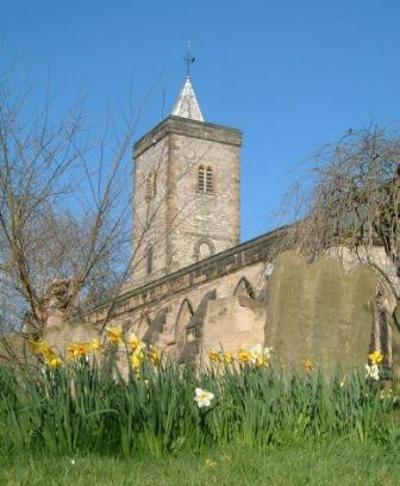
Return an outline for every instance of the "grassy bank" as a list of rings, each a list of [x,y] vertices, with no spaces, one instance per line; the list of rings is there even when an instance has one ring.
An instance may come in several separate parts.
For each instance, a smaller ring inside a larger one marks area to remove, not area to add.
[[[400,457],[396,448],[388,448],[382,445],[338,442],[316,443],[288,448],[272,449],[262,451],[241,446],[212,449],[201,454],[183,453],[162,458],[120,459],[114,457],[93,455],[81,456],[67,456],[60,458],[15,458],[9,461],[3,457],[0,462],[0,485],[63,485],[67,484],[82,485],[187,485],[285,485],[364,485],[400,485]]]

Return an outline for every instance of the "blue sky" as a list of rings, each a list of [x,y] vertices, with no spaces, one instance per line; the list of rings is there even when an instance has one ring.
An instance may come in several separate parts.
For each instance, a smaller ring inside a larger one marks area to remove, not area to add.
[[[3,60],[18,54],[18,84],[33,83],[32,100],[40,107],[47,89],[55,96],[56,109],[64,110],[83,92],[88,94],[88,121],[94,124],[104,115],[106,104],[126,103],[131,83],[134,102],[139,106],[146,99],[138,128],[138,137],[169,113],[184,79],[183,57],[186,41],[190,39],[196,60],[192,73],[197,94],[207,121],[242,128],[244,135],[242,174],[242,239],[247,240],[278,224],[272,216],[294,175],[289,172],[322,143],[335,139],[350,128],[362,128],[374,121],[384,125],[399,120],[400,80],[400,2],[393,0],[281,0],[201,0],[141,0],[34,0],[0,0],[0,34],[3,40],[1,53]]]

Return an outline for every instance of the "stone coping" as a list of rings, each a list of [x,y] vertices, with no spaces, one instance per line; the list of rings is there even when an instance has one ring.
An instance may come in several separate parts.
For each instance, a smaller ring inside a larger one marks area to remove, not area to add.
[[[134,156],[137,157],[160,140],[170,133],[192,137],[197,139],[201,139],[223,143],[236,146],[241,146],[242,142],[242,134],[240,130],[230,127],[174,116],[169,116],[157,125],[151,130],[139,139],[134,145]]]
[[[279,245],[286,233],[287,226],[282,227],[200,261],[160,278],[133,289],[126,291],[116,298],[112,308],[112,317],[163,299],[166,295],[171,295],[200,284],[216,279],[247,266],[269,258],[275,255],[273,248],[281,250],[281,245]],[[96,321],[104,319],[107,315],[101,316],[108,311],[113,299],[109,298],[90,307],[83,312],[87,316],[95,316]]]

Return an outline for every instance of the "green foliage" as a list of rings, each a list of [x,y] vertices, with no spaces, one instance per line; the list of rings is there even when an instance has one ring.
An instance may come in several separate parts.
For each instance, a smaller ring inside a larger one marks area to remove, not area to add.
[[[48,455],[60,455],[93,452],[102,454],[143,455],[149,454],[157,456],[182,450],[198,452],[213,446],[224,446],[235,443],[260,449],[269,447],[302,444],[342,437],[359,442],[396,443],[400,436],[400,427],[395,392],[382,393],[379,383],[366,380],[363,373],[355,371],[345,379],[341,370],[328,377],[316,370],[303,374],[289,373],[277,368],[253,368],[249,366],[216,368],[203,373],[168,363],[161,368],[145,363],[139,374],[131,369],[128,377],[122,377],[114,363],[108,370],[92,361],[82,359],[56,369],[45,366],[39,369],[26,365],[12,368],[0,367],[0,427],[2,454],[10,454],[34,451]],[[212,392],[215,396],[210,405],[199,409],[194,399],[196,386]]]
[[[313,486],[351,485],[357,486],[398,485],[400,475],[400,463],[398,459],[398,447],[389,448],[380,444],[367,444],[351,443],[341,440],[324,443],[314,442],[299,446],[271,448],[266,451],[235,445],[208,449],[199,454],[184,451],[177,455],[170,455],[162,457],[120,458],[93,454],[58,457],[48,457],[32,458],[16,457],[11,460],[0,456],[0,485],[59,486],[64,485],[85,486],[89,485],[104,486],[117,485],[166,486],[255,485],[296,486],[302,485]]]

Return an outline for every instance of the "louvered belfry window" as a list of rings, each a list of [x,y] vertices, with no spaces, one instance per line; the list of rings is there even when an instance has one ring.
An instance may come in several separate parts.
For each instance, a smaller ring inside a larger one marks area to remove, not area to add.
[[[207,193],[214,193],[212,168],[209,165],[206,169],[205,167],[201,165],[198,169],[198,173],[197,188],[198,192]]]
[[[211,167],[207,167],[206,172],[206,192],[208,193],[212,193],[213,191],[213,178],[212,171]]]
[[[198,182],[197,187],[199,192],[204,192],[205,190],[205,178],[204,180],[205,174],[205,170],[203,166],[200,166],[198,169]]]

